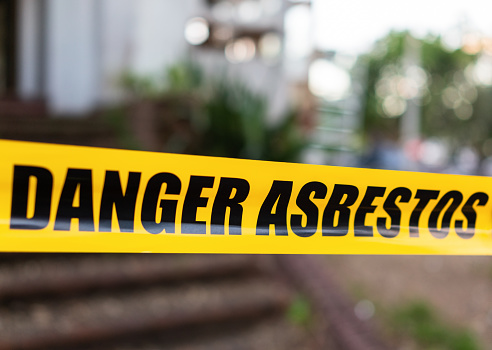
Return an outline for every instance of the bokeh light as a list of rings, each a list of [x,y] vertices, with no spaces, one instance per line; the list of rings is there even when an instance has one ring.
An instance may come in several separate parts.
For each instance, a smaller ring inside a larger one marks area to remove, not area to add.
[[[254,40],[248,37],[243,37],[230,42],[226,45],[225,50],[225,54],[228,61],[232,63],[236,63],[247,62],[251,60],[255,57],[256,50],[256,46]]]
[[[196,17],[187,21],[185,28],[185,40],[192,45],[200,45],[207,41],[210,33],[209,28],[209,24],[204,18],[200,17]]]
[[[308,81],[310,91],[315,95],[333,101],[341,99],[349,93],[351,86],[351,79],[349,73],[345,70],[339,67],[329,60],[323,59],[317,59],[310,65]]]
[[[259,41],[259,49],[261,56],[267,60],[276,60],[280,55],[282,48],[282,44],[281,39],[278,34],[274,32],[270,32],[262,36]]]

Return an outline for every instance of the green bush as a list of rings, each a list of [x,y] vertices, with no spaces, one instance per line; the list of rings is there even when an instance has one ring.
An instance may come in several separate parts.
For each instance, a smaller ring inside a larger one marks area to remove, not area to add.
[[[427,303],[422,301],[416,301],[397,309],[393,314],[391,323],[396,331],[400,334],[404,334],[412,337],[420,345],[426,349],[468,350],[475,350],[479,349],[478,343],[470,331],[463,329],[456,329],[446,324],[437,317],[435,313]]]

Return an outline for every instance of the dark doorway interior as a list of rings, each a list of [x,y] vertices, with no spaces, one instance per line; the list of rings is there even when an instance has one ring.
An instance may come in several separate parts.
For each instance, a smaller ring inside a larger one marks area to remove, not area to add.
[[[16,73],[16,21],[17,16],[16,11],[16,0],[0,0],[0,96],[13,95],[15,91]]]

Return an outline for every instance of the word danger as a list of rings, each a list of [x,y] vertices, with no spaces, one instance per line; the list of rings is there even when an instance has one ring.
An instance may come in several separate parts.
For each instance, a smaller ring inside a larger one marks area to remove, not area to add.
[[[452,226],[460,238],[473,238],[477,216],[475,206],[485,206],[489,198],[486,193],[477,192],[465,199],[461,191],[450,191],[443,194],[437,190],[418,189],[413,191],[405,187],[400,187],[389,190],[385,187],[367,186],[363,195],[358,187],[346,184],[335,184],[328,197],[328,187],[324,183],[315,181],[304,184],[298,193],[293,193],[293,182],[274,180],[263,201],[251,204],[245,210],[255,210],[256,235],[270,235],[271,227],[276,236],[286,236],[291,232],[300,237],[310,237],[320,230],[323,236],[345,236],[353,226],[354,237],[373,237],[376,233],[387,238],[395,238],[400,232],[401,227],[408,227],[410,237],[419,237],[419,227],[425,226],[435,238],[446,238]],[[122,188],[119,171],[106,171],[99,206],[97,231],[111,233],[114,213],[121,232],[134,232],[137,219],[148,233],[175,233],[178,217],[181,234],[206,234],[208,225],[211,234],[241,235],[245,203],[252,187],[246,179],[222,177],[218,179],[212,176],[190,176],[188,187],[184,192],[181,179],[174,174],[167,172],[155,174],[143,186],[140,172],[129,172],[126,188]],[[38,230],[48,227],[52,215],[53,175],[47,168],[15,165],[12,193],[10,229]],[[79,230],[92,232],[96,230],[94,210],[94,189],[91,169],[68,168],[54,216],[54,230],[70,232],[73,219],[78,219]],[[198,208],[210,208],[210,221],[197,220]],[[416,202],[409,215],[403,215],[398,203],[409,203]],[[213,188],[217,180],[218,186],[213,199],[201,193],[205,188]],[[366,225],[367,214],[379,215],[375,225]],[[327,199],[327,203],[321,210],[313,201]],[[289,210],[294,204],[303,214],[289,214]],[[452,219],[459,210],[465,220]],[[421,214],[428,207],[431,214],[424,219]],[[29,215],[29,203],[33,203],[34,208]],[[373,204],[378,197],[382,207]],[[141,203],[141,207],[136,210],[137,203]],[[160,192],[167,196],[163,200]]]
[[[50,222],[53,186],[53,175],[47,168],[15,165],[14,173],[10,229],[34,230],[46,228]],[[54,231],[70,231],[72,219],[78,219],[80,231],[95,232],[94,213],[94,189],[91,170],[69,168],[64,183],[58,203],[54,224]],[[123,192],[119,171],[106,171],[100,204],[98,232],[112,232],[113,211],[115,211],[121,232],[134,232],[136,205],[140,188],[141,172],[129,172],[126,188]],[[160,199],[161,188],[165,185],[164,195],[181,195],[182,187],[181,180],[174,174],[165,172],[154,175],[146,184],[142,202],[140,219],[143,227],[147,232],[155,234],[163,232],[172,233],[176,232],[176,219],[179,199]],[[249,192],[249,185],[246,180],[234,178],[221,178],[218,190],[213,204],[211,216],[211,234],[224,234],[226,209],[230,209],[229,222],[229,234],[241,234],[242,206],[240,205],[246,198]],[[206,222],[196,220],[198,208],[207,206],[209,198],[202,196],[202,189],[213,187],[215,178],[206,176],[191,176],[188,188],[182,204],[181,225],[181,233],[206,234]],[[32,177],[36,178],[34,213],[28,218],[29,184]],[[158,221],[157,211],[162,211]],[[78,197],[77,206],[74,198]]]

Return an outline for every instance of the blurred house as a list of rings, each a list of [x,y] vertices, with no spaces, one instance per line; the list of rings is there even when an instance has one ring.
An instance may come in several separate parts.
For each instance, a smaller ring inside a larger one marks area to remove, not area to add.
[[[177,31],[189,15],[188,3],[173,3],[160,1],[94,0],[23,0],[17,1],[3,0],[6,6],[9,29],[8,37],[16,42],[3,54],[11,65],[3,69],[11,75],[15,72],[15,78],[10,77],[8,89],[23,100],[44,98],[53,114],[74,115],[82,115],[101,105],[119,99],[117,80],[123,69],[127,69],[144,72],[161,69],[165,65],[177,60],[186,48],[186,44]]]
[[[301,73],[289,78],[283,63],[285,16],[290,7],[309,6],[309,2],[293,2],[285,0],[191,0],[181,1],[135,0],[0,0],[0,96],[13,98],[17,101],[43,100],[50,114],[65,116],[83,116],[102,106],[119,102],[123,97],[119,80],[123,71],[152,76],[163,74],[165,68],[188,56],[202,63],[207,71],[239,78],[252,88],[268,97],[273,118],[285,111],[289,103],[289,79],[306,79],[306,74]]]

